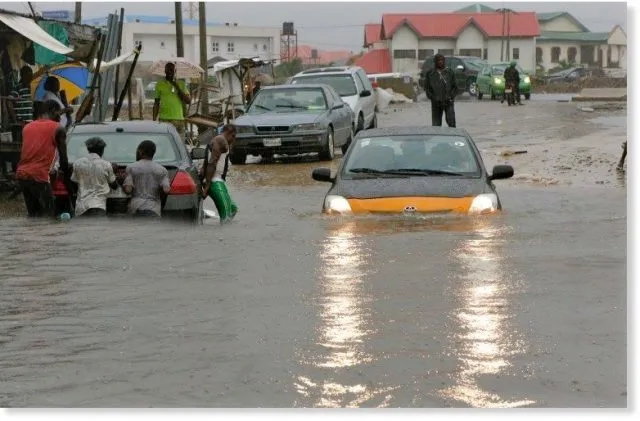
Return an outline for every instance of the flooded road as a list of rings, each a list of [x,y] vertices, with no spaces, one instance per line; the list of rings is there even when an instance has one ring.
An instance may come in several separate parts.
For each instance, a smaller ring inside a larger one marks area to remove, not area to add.
[[[241,210],[235,223],[222,227],[211,219],[199,230],[172,223],[135,224],[117,219],[100,225],[75,219],[69,223],[33,222],[13,215],[0,218],[0,282],[0,405],[7,407],[42,406],[197,407],[626,407],[626,189],[618,186],[533,186],[514,181],[496,182],[505,212],[498,217],[473,219],[329,218],[318,214],[327,186],[310,180],[310,169],[321,164],[309,163],[234,166],[229,188]]]

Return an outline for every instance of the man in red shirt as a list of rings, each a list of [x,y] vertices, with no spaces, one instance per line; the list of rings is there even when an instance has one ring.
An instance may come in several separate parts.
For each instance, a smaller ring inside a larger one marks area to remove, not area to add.
[[[65,180],[69,179],[69,169],[66,147],[66,131],[59,124],[60,120],[61,106],[55,101],[49,100],[44,102],[37,115],[36,120],[26,125],[23,130],[23,141],[20,160],[16,173],[16,177],[22,190],[29,217],[42,216],[53,216],[53,198],[50,180],[50,172],[54,164],[57,150],[59,157],[61,170],[65,173]]]

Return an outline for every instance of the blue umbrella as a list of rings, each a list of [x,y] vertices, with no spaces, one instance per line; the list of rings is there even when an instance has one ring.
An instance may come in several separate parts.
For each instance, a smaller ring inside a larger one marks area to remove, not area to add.
[[[42,99],[45,93],[44,85],[48,76],[54,76],[60,81],[60,90],[64,90],[68,101],[70,102],[84,93],[87,87],[89,78],[89,71],[87,67],[78,62],[70,62],[47,69],[46,68],[40,71],[35,75],[31,85],[32,96],[37,100]]]

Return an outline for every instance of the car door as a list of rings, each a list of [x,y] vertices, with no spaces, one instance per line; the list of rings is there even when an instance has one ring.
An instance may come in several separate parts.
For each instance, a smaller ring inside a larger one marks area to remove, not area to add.
[[[465,68],[464,64],[461,59],[454,57],[450,57],[450,68],[454,71],[456,79],[457,86],[458,88],[458,92],[464,92],[466,89],[466,81]],[[457,68],[462,65],[462,69]]]
[[[363,107],[366,113],[365,119],[370,125],[374,118],[376,109],[376,94],[371,83],[368,78],[364,70],[360,69],[356,74],[360,77],[365,90],[371,92],[370,96],[363,98],[365,100]]]
[[[329,117],[334,127],[334,141],[337,146],[341,146],[346,143],[351,134],[352,117],[349,111],[350,109],[333,87],[328,87],[326,91],[330,109]],[[333,108],[337,106],[338,108]]]
[[[488,93],[488,85],[489,77],[488,79],[489,71],[489,66],[485,65],[478,74],[477,79],[476,81],[477,85],[478,92],[483,93]]]

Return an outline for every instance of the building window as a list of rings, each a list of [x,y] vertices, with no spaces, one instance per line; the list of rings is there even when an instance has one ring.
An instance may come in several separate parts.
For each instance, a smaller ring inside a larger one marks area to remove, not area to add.
[[[469,56],[481,58],[482,56],[482,49],[460,49],[459,51],[459,55],[464,56]]]
[[[576,62],[577,54],[577,48],[575,47],[569,47],[568,50],[567,55],[568,53],[568,59],[569,63],[574,63]]]
[[[561,51],[560,47],[552,47],[551,52],[551,62],[553,63],[557,63],[560,61],[560,57]]]
[[[538,63],[538,64],[543,62],[543,52],[542,48],[538,47],[536,47],[536,63]]]
[[[446,56],[450,56],[454,55],[454,50],[452,49],[440,49],[439,48],[438,53],[443,55]]]
[[[432,49],[419,49],[418,52],[418,59],[421,60],[425,60],[426,58],[434,55],[434,50]]]
[[[160,47],[163,48],[165,48],[165,42],[161,41],[160,43]]]
[[[219,42],[212,42],[212,51],[214,52],[218,52],[219,50]]]
[[[227,45],[227,51],[230,52],[234,52],[235,50],[234,43],[232,42],[228,42]]]
[[[397,59],[415,59],[416,57],[416,50],[394,50],[394,58]]]
[[[253,49],[254,47],[254,51],[258,51],[258,45],[256,44],[254,44]]]
[[[512,58],[516,60],[518,60],[520,58],[520,54],[519,48],[513,48],[512,53]]]
[[[485,60],[488,60],[488,48],[484,48],[483,51],[483,57],[481,57]]]
[[[268,48],[266,44],[263,44],[263,51],[267,51]]]

